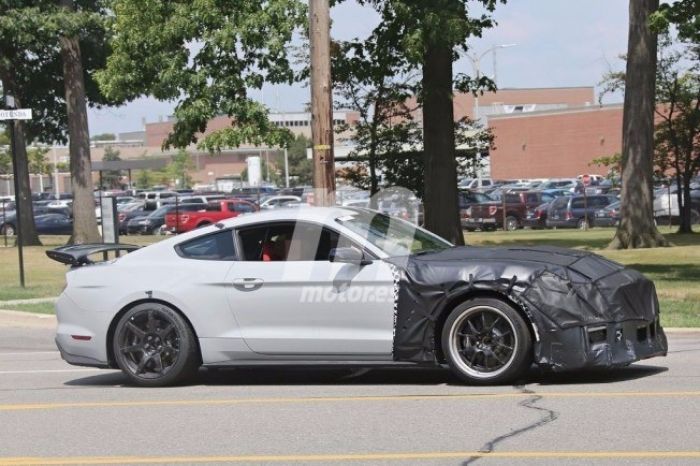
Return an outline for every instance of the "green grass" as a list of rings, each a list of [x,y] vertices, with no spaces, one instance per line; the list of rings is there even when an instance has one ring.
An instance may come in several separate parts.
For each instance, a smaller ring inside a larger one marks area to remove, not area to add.
[[[662,231],[674,246],[666,248],[628,250],[609,250],[605,248],[614,235],[614,229],[595,228],[588,231],[570,230],[521,230],[514,232],[475,232],[465,234],[468,243],[474,245],[500,245],[504,246],[527,245],[553,245],[594,251],[616,261],[641,271],[655,282],[661,304],[663,325],[671,327],[700,327],[700,234],[690,235],[679,235],[663,226]],[[17,249],[12,247],[5,248],[0,245],[0,301],[57,296],[63,287],[66,267],[46,257],[44,250],[65,244],[67,237],[42,237],[45,246],[25,248],[26,290],[19,287],[17,267]],[[53,303],[32,304],[14,305],[14,309],[32,312],[52,313]],[[123,238],[122,242],[142,245],[149,244],[162,238],[149,236],[131,236]]]
[[[42,314],[54,314],[54,302],[46,302],[44,303],[18,304],[11,306],[13,310],[33,313]]]

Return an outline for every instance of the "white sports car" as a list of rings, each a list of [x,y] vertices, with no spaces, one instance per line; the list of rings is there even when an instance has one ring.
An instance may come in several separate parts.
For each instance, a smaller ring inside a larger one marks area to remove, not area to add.
[[[62,247],[47,253],[49,257],[70,265],[65,289],[56,304],[58,323],[56,342],[63,358],[70,364],[119,368],[136,384],[148,386],[166,385],[190,379],[201,366],[350,364],[358,366],[389,365],[447,365],[465,382],[500,383],[515,379],[533,363],[553,370],[618,366],[666,353],[666,340],[658,320],[658,303],[653,283],[636,272],[590,253],[556,248],[492,248],[458,247],[409,223],[364,208],[301,208],[247,214],[158,242],[147,247],[101,244]],[[124,249],[130,253],[111,261],[93,263],[88,257]]]

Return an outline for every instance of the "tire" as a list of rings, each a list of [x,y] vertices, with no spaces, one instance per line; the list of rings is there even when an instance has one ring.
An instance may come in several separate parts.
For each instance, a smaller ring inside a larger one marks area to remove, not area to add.
[[[169,306],[158,303],[142,303],[128,310],[119,320],[115,328],[113,338],[113,353],[117,365],[132,382],[140,386],[151,387],[161,387],[185,382],[195,375],[201,363],[201,359],[195,336],[189,325],[181,315]]]
[[[14,236],[15,234],[15,229],[14,225],[7,223],[0,226],[0,234],[8,236]]]
[[[591,225],[590,220],[587,220],[586,218],[582,218],[578,220],[577,224],[577,228],[581,230],[588,229],[592,228],[591,227]]]
[[[530,367],[532,360],[532,338],[526,322],[514,308],[503,301],[493,298],[475,298],[467,301],[457,306],[449,315],[442,329],[442,350],[453,373],[466,383],[480,385],[510,383],[518,378]]]
[[[519,225],[518,219],[516,217],[512,216],[507,216],[505,220],[505,227],[506,231],[514,231],[518,229]]]

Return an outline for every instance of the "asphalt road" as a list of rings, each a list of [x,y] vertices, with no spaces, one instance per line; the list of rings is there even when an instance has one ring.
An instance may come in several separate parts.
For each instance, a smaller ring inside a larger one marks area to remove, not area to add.
[[[54,319],[0,313],[0,464],[92,464],[125,463],[156,464],[189,463],[288,464],[292,463],[411,464],[700,464],[700,332],[670,334],[670,355],[611,372],[546,375],[533,370],[520,386],[463,387],[444,370],[374,370],[370,371],[249,369],[202,373],[196,385],[161,389],[147,389],[130,386],[119,372],[72,367],[62,362],[52,343]]]

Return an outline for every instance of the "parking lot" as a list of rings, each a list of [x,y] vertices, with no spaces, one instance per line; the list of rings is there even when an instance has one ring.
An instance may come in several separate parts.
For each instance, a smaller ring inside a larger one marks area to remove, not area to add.
[[[2,312],[0,322],[0,465],[18,464],[199,463],[353,463],[412,462],[416,464],[541,464],[585,464],[606,459],[611,464],[697,464],[700,457],[700,331],[671,332],[669,357],[642,362],[613,372],[558,375],[531,372],[520,385],[491,387],[462,386],[447,371],[414,369],[357,371],[342,369],[311,370],[263,368],[202,372],[194,385],[161,389],[144,389],[126,385],[126,379],[119,372],[73,367],[62,362],[52,343],[54,317]]]

